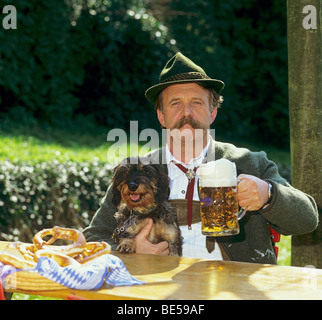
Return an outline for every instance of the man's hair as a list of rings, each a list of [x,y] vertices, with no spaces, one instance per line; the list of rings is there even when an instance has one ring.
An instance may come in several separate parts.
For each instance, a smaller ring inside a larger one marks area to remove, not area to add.
[[[220,109],[221,105],[223,102],[224,101],[223,96],[219,95],[214,89],[208,87],[200,82],[195,82],[199,85],[209,91],[210,98],[210,102],[211,110],[216,107]],[[157,98],[157,99],[155,103],[155,110],[158,110],[163,111],[162,96],[163,91],[161,91]]]

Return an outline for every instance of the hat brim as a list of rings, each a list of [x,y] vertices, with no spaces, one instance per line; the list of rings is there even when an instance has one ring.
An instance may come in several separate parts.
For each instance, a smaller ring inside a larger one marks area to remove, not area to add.
[[[222,81],[214,79],[181,79],[183,80],[179,80],[171,81],[155,85],[147,89],[145,93],[145,98],[146,96],[147,100],[154,104],[155,104],[156,101],[158,96],[161,92],[162,91],[169,86],[176,84],[185,83],[201,83],[206,86],[210,89],[214,89],[219,95],[223,89],[225,85]]]

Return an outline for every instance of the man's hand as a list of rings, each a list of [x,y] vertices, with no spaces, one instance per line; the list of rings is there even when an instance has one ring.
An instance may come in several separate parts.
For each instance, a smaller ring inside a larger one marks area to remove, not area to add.
[[[237,185],[237,196],[238,202],[240,207],[245,208],[249,211],[253,211],[261,209],[268,201],[268,191],[269,187],[268,183],[254,176],[250,175],[240,174],[237,179],[242,181]]]
[[[150,219],[147,223],[136,237],[135,239],[136,249],[136,253],[156,254],[161,255],[169,255],[168,243],[167,241],[163,241],[157,244],[153,244],[147,239],[149,234],[152,229],[153,225],[153,221],[154,220]]]

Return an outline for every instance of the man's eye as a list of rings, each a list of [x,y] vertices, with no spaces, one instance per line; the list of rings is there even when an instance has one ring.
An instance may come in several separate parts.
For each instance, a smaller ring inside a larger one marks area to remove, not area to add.
[[[201,102],[199,101],[194,101],[193,104],[197,105],[201,105]]]

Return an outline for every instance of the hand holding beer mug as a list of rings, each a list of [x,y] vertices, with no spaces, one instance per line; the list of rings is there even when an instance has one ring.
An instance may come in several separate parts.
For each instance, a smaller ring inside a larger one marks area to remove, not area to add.
[[[239,227],[238,220],[242,218],[246,213],[246,209],[239,210],[237,198],[237,175],[235,163],[232,162],[226,159],[220,159],[218,160],[209,162],[205,164],[201,164],[198,171],[199,175],[199,187],[200,205],[202,225],[202,234],[209,236],[221,236],[234,235],[239,233]]]

